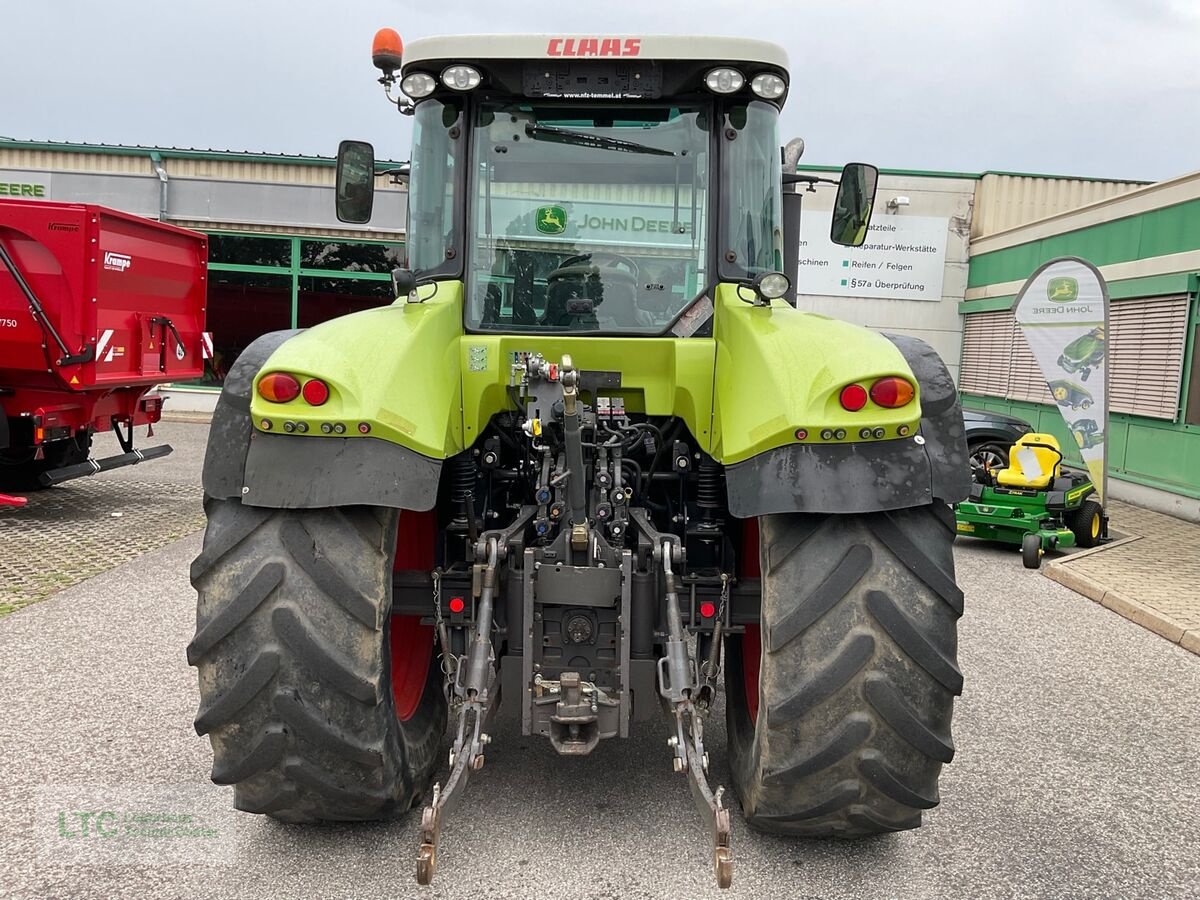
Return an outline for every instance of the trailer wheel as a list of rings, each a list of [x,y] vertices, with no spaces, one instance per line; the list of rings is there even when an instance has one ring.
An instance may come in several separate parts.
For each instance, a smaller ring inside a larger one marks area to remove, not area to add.
[[[961,692],[963,678],[956,663],[957,621],[963,610],[963,594],[955,584],[952,551],[955,528],[950,509],[940,503],[914,509],[859,515],[774,515],[761,518],[762,624],[727,642],[727,720],[733,784],[749,825],[764,831],[791,835],[853,837],[919,827],[922,811],[939,803],[938,776],[955,752],[950,732],[953,698]]]
[[[191,580],[199,592],[196,635],[186,650],[189,663],[198,668],[201,700],[195,731],[210,738],[214,755],[212,781],[235,786],[235,807],[290,822],[378,819],[401,813],[424,797],[436,769],[446,722],[446,706],[430,628],[414,617],[390,616],[392,563],[396,552],[398,511],[371,507],[277,510],[243,506],[238,500],[207,499],[208,524],[202,551],[192,565]]]

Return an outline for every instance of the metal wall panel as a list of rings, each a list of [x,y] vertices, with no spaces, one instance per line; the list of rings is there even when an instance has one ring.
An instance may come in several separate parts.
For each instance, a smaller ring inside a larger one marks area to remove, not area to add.
[[[985,173],[979,181],[975,196],[975,207],[971,233],[973,239],[988,235],[1134,190],[1147,184],[1142,182],[1110,181]]]
[[[335,219],[333,184],[297,184],[172,177],[167,184],[167,221],[184,222],[201,229],[269,231],[279,233],[335,233],[394,240],[401,237],[405,226],[407,191],[381,190],[376,193],[375,213],[370,224],[348,228]],[[0,181],[33,183],[45,186],[45,199],[73,203],[96,203],[152,218],[158,218],[161,183],[154,174],[137,175],[113,172],[49,171],[30,169],[0,169]]]
[[[0,168],[29,169],[48,171],[67,171],[148,174],[153,172],[149,155],[134,155],[38,150],[7,147],[0,144]]]

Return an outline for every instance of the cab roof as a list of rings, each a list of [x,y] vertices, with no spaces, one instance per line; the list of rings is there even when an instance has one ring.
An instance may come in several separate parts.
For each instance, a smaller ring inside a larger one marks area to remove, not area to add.
[[[546,34],[522,35],[491,34],[439,36],[415,39],[403,48],[403,67],[406,72],[410,65],[491,60],[586,59],[622,59],[700,61],[716,63],[748,63],[773,66],[786,71],[788,66],[787,52],[779,45],[763,40],[729,37],[662,35]]]

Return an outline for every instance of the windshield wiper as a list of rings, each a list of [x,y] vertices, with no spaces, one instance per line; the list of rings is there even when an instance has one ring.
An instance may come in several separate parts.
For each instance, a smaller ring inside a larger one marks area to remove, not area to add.
[[[672,157],[680,155],[673,151],[609,137],[547,126],[541,126],[527,124],[525,130],[527,135],[535,140],[542,140],[606,150]]]

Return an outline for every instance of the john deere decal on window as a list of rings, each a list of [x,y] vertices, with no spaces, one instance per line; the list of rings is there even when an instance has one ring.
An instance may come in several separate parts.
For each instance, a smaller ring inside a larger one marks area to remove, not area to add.
[[[543,234],[560,234],[564,232],[566,227],[566,210],[561,206],[545,206],[538,208],[536,218],[536,229]]]

